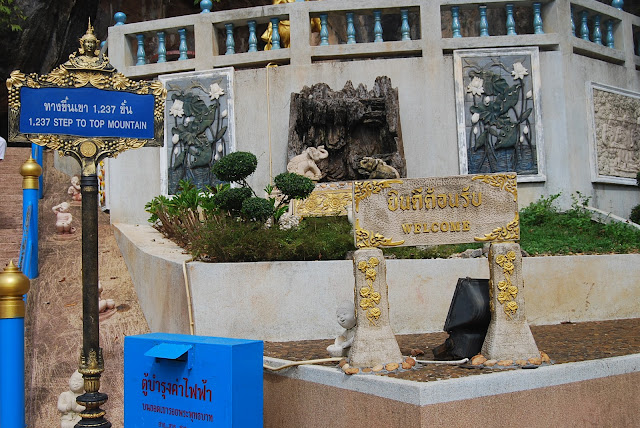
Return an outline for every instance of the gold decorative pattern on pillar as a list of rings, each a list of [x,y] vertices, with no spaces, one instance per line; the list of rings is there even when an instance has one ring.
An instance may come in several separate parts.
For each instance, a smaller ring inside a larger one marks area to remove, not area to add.
[[[517,201],[517,174],[513,173],[507,173],[503,174],[480,175],[472,177],[472,180],[479,180],[494,187],[497,187],[508,192],[513,194],[514,198],[514,201]]]
[[[376,278],[377,274],[376,268],[380,262],[376,257],[371,257],[367,262],[363,260],[358,263],[358,268],[365,276],[367,286],[360,288],[359,293],[362,298],[359,305],[363,311],[366,311],[366,317],[371,325],[375,325],[381,314],[381,310],[376,306],[380,303],[381,297],[379,292],[375,291],[373,284]]]
[[[474,237],[474,240],[483,242],[494,241],[514,241],[519,240],[519,213],[515,211],[515,216],[514,220],[510,222],[504,227],[494,229],[491,233],[487,234],[483,237]]]
[[[503,307],[503,309],[508,319],[512,319],[512,316],[518,311],[518,305],[515,300],[518,293],[518,287],[512,284],[511,277],[515,268],[514,261],[516,259],[516,255],[514,251],[510,251],[503,255],[501,254],[496,256],[495,263],[502,268],[505,279],[498,282],[497,286],[498,292],[497,300]]]

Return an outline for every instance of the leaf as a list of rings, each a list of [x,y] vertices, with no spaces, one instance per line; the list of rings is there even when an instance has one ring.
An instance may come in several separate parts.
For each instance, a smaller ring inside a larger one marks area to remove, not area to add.
[[[493,128],[488,128],[488,132],[492,135],[497,137],[499,134],[497,130]]]
[[[501,108],[502,112],[507,112],[510,108],[515,106],[518,103],[519,95],[518,85],[515,85],[508,88],[505,95],[501,97],[501,104],[502,104]]]
[[[227,126],[223,126],[214,137],[214,143],[216,142],[223,137],[227,129]]]
[[[475,142],[474,149],[474,151],[478,151],[477,150],[485,145],[487,141],[488,135],[487,131],[483,131],[478,137]]]
[[[507,132],[501,131],[498,142],[494,147],[494,149],[505,149],[509,148],[514,147],[517,141],[518,131],[516,127],[511,127]]]
[[[520,119],[519,123],[525,122],[524,121],[528,118],[532,111],[532,108],[528,108],[528,109],[524,111]]]
[[[175,170],[179,168],[182,164],[186,155],[186,151],[181,151],[176,157],[173,164],[172,169]]]

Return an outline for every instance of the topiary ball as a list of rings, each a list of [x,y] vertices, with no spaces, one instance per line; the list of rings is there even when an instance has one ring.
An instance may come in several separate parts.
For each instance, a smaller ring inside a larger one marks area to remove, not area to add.
[[[241,213],[246,219],[261,222],[265,221],[272,216],[274,209],[273,203],[266,199],[257,197],[252,197],[243,201],[242,206]]]
[[[304,199],[308,197],[315,188],[315,185],[310,178],[294,173],[287,172],[277,175],[274,179],[274,185],[284,194],[293,199]]]
[[[256,156],[248,152],[233,152],[223,157],[213,165],[212,171],[219,180],[231,182],[237,182],[245,179],[255,171],[257,167],[257,160]]]
[[[234,213],[238,213],[241,211],[243,202],[252,196],[252,191],[248,188],[243,187],[239,188],[230,188],[217,193],[212,197],[216,205],[223,209]]]
[[[631,214],[629,218],[633,223],[640,224],[640,205],[637,205],[632,209]]]

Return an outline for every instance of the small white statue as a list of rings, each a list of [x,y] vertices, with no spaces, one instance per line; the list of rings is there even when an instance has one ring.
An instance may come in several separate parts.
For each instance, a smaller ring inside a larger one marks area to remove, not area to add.
[[[76,402],[76,398],[84,392],[84,381],[82,375],[76,370],[71,376],[69,380],[69,391],[65,391],[60,394],[57,403],[57,407],[60,413],[62,413],[60,421],[60,428],[73,428],[81,420],[79,413],[86,409],[86,408]]]
[[[80,201],[82,200],[82,196],[79,176],[75,175],[71,178],[71,185],[68,189],[68,193],[71,197],[73,201]]]
[[[348,302],[345,302],[336,309],[336,314],[338,322],[345,330],[341,335],[337,336],[333,344],[328,346],[327,350],[332,357],[340,357],[347,356],[354,339],[356,322],[354,307],[352,303]]]
[[[319,160],[327,158],[329,154],[322,144],[321,146],[316,147],[309,147],[300,154],[292,158],[287,165],[287,171],[290,172],[299,174],[307,177],[314,181],[320,180],[324,175],[315,162]]]
[[[98,282],[98,291],[99,297],[98,295],[99,303],[99,313],[103,313],[109,310],[111,310],[115,308],[115,304],[114,300],[110,299],[103,299],[102,296],[103,288],[99,280]]]
[[[68,202],[63,202],[51,208],[56,215],[56,227],[58,234],[72,234],[76,229],[71,227],[71,223],[73,219],[72,215],[68,212],[70,206]]]

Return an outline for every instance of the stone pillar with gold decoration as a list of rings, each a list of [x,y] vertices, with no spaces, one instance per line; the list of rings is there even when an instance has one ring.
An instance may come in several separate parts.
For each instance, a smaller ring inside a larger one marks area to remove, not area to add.
[[[24,295],[29,291],[30,283],[29,278],[20,271],[11,261],[0,275],[0,428],[25,428],[25,412],[24,347],[24,326],[25,308]]]
[[[349,354],[349,366],[357,368],[373,367],[392,363],[402,363],[402,356],[389,320],[388,288],[386,280],[386,265],[382,250],[378,248],[362,248],[354,252],[355,300],[355,309],[357,322],[354,339]]]
[[[489,255],[490,281],[490,298],[491,320],[481,352],[484,357],[495,360],[522,360],[526,361],[532,358],[539,358],[540,354],[526,319],[524,294],[525,288],[522,273],[522,259],[520,245],[515,242],[491,243]]]

